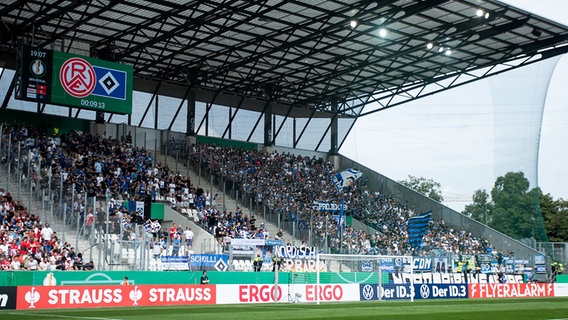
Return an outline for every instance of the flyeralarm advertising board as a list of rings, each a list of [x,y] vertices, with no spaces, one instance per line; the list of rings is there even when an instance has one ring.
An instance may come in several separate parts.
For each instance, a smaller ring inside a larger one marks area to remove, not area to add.
[[[469,298],[515,298],[538,297],[555,297],[555,288],[553,283],[500,283],[498,284],[469,284]]]
[[[18,287],[17,296],[17,309],[21,310],[34,309],[67,308],[121,307],[136,306],[169,305],[210,304],[216,304],[216,285],[142,285],[120,286],[106,286],[26,286]]]
[[[17,95],[18,99],[36,102],[74,107],[121,114],[132,114],[132,94],[133,66],[61,52],[28,46],[23,46],[20,63],[20,87]]]

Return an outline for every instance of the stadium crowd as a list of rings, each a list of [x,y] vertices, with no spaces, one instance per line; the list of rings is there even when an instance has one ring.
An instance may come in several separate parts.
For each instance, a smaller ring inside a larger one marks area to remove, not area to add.
[[[71,247],[69,243],[61,241],[56,232],[50,227],[49,223],[42,223],[39,217],[30,213],[27,208],[13,198],[10,192],[0,189],[0,217],[1,221],[0,230],[0,269],[5,270],[91,270],[95,267],[93,261],[85,262],[81,253],[75,252],[75,248]]]
[[[372,192],[366,186],[364,179],[357,181],[345,191],[338,191],[330,178],[336,171],[330,162],[320,159],[275,152],[267,154],[259,151],[201,144],[192,146],[192,161],[215,173],[221,173],[230,186],[236,186],[243,192],[252,195],[258,202],[271,208],[276,212],[284,212],[295,219],[310,226],[316,236],[322,239],[335,251],[357,254],[428,254],[430,249],[442,250],[458,254],[470,254],[487,253],[491,251],[490,244],[484,239],[475,237],[464,230],[446,226],[442,220],[432,220],[424,239],[422,248],[412,248],[409,243],[406,228],[408,220],[415,212],[413,208],[379,192]],[[369,232],[338,224],[338,213],[317,210],[315,204],[319,202],[337,204],[343,202],[353,216],[378,231]]]
[[[267,206],[275,212],[285,213],[312,230],[315,237],[335,251],[359,254],[427,254],[429,248],[438,248],[458,254],[487,253],[491,246],[483,239],[474,237],[470,233],[447,226],[440,220],[432,220],[424,239],[424,247],[419,251],[409,246],[406,223],[416,210],[397,200],[367,188],[363,178],[343,192],[337,190],[331,180],[336,168],[328,161],[278,152],[264,153],[259,151],[203,144],[191,145],[191,162],[223,178],[230,187],[253,196],[257,203]],[[200,225],[220,239],[227,236],[234,238],[266,238],[270,236],[262,224],[257,227],[255,218],[236,208],[235,212],[218,210],[218,195],[213,195],[194,185],[190,179],[156,160],[152,154],[143,148],[132,147],[130,134],[122,141],[75,131],[65,135],[49,135],[47,128],[29,129],[25,124],[10,126],[5,123],[2,127],[2,147],[11,144],[13,152],[12,156],[25,174],[29,163],[33,186],[51,187],[53,191],[64,185],[64,198],[71,217],[79,217],[81,224],[94,224],[101,229],[104,222],[110,224],[112,233],[122,226],[130,224],[147,224],[147,233],[154,233],[148,226],[153,222],[144,220],[124,206],[110,206],[110,221],[103,221],[105,208],[94,209],[94,205],[84,206],[85,201],[90,204],[92,199],[101,198],[110,203],[120,200],[145,200],[147,196],[155,199],[163,197],[175,208],[195,208]],[[47,238],[42,238],[42,231],[47,227],[15,201],[8,192],[3,191],[2,202],[10,204],[2,207],[2,240],[4,255],[12,259],[17,252],[19,261],[25,265],[22,255],[37,257],[39,268],[44,259],[66,269],[72,269],[74,264],[62,266],[58,261],[67,263],[68,257],[72,263],[80,255],[73,252],[68,244],[58,242],[56,233]],[[318,210],[314,207],[315,202],[340,204],[343,199],[350,215],[372,227],[365,231],[338,224],[337,213]],[[20,146],[21,158],[14,157],[16,147]],[[24,250],[9,247],[15,241],[19,248],[24,242]],[[32,242],[34,250],[27,247],[28,242]],[[183,231],[177,231],[180,238]]]

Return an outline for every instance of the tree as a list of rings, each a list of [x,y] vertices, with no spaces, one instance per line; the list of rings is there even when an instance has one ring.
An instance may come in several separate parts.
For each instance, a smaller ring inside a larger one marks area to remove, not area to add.
[[[550,194],[544,194],[540,191],[540,202],[541,212],[544,220],[544,224],[549,242],[568,242],[568,201],[562,199],[554,200]]]
[[[504,176],[498,177],[491,192],[491,196],[493,203],[493,207],[490,214],[491,218],[488,225],[516,239],[533,238],[538,241],[546,241],[545,237],[539,230],[537,223],[541,221],[539,206],[540,206],[538,194],[539,190],[535,188],[529,191],[529,182],[524,176],[523,172],[508,172]]]
[[[466,205],[463,214],[488,225],[512,237],[519,239],[532,238],[540,242],[568,242],[568,201],[562,199],[554,200],[550,194],[543,194],[539,188],[529,189],[529,183],[522,172],[510,172],[497,178],[491,193],[491,199],[485,190],[476,190],[473,196],[473,203]]]
[[[475,190],[473,197],[472,196],[473,203],[466,205],[464,209],[463,214],[472,218],[484,224],[488,224],[490,220],[490,213],[492,209],[492,204],[489,198],[489,194],[484,190]]]
[[[434,200],[438,202],[442,202],[443,200],[440,183],[436,182],[431,179],[427,179],[422,177],[417,177],[409,175],[407,180],[402,180],[398,182],[403,185],[417,192]]]

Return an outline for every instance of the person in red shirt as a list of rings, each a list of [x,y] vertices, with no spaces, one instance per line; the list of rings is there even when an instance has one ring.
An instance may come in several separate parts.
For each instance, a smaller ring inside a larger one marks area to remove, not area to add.
[[[169,230],[169,236],[170,242],[171,244],[176,234],[177,230],[177,228],[176,223],[172,223],[172,225]]]
[[[27,236],[26,235],[20,243],[19,248],[19,254],[21,255],[25,255],[28,251],[30,248],[30,242]]]
[[[10,270],[11,260],[7,258],[3,260],[0,265],[3,271],[4,270]]]
[[[35,236],[31,236],[30,239],[30,251],[33,255],[37,254],[40,244]]]

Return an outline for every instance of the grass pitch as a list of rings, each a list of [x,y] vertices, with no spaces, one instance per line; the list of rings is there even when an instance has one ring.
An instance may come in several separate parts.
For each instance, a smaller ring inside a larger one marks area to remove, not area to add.
[[[440,320],[444,319],[459,320],[471,320],[480,319],[485,320],[502,319],[529,320],[533,319],[546,320],[568,320],[568,298],[528,298],[524,299],[456,300],[436,300],[409,302],[394,301],[384,302],[340,303],[304,304],[252,304],[200,306],[106,308],[92,309],[29,310],[23,311],[6,310],[0,311],[0,319],[5,320],[55,320],[59,319],[64,320],[74,319],[81,320],[168,320],[188,319],[211,320],[230,320],[237,319],[242,320],[266,319],[270,320],[291,319],[395,319]]]

